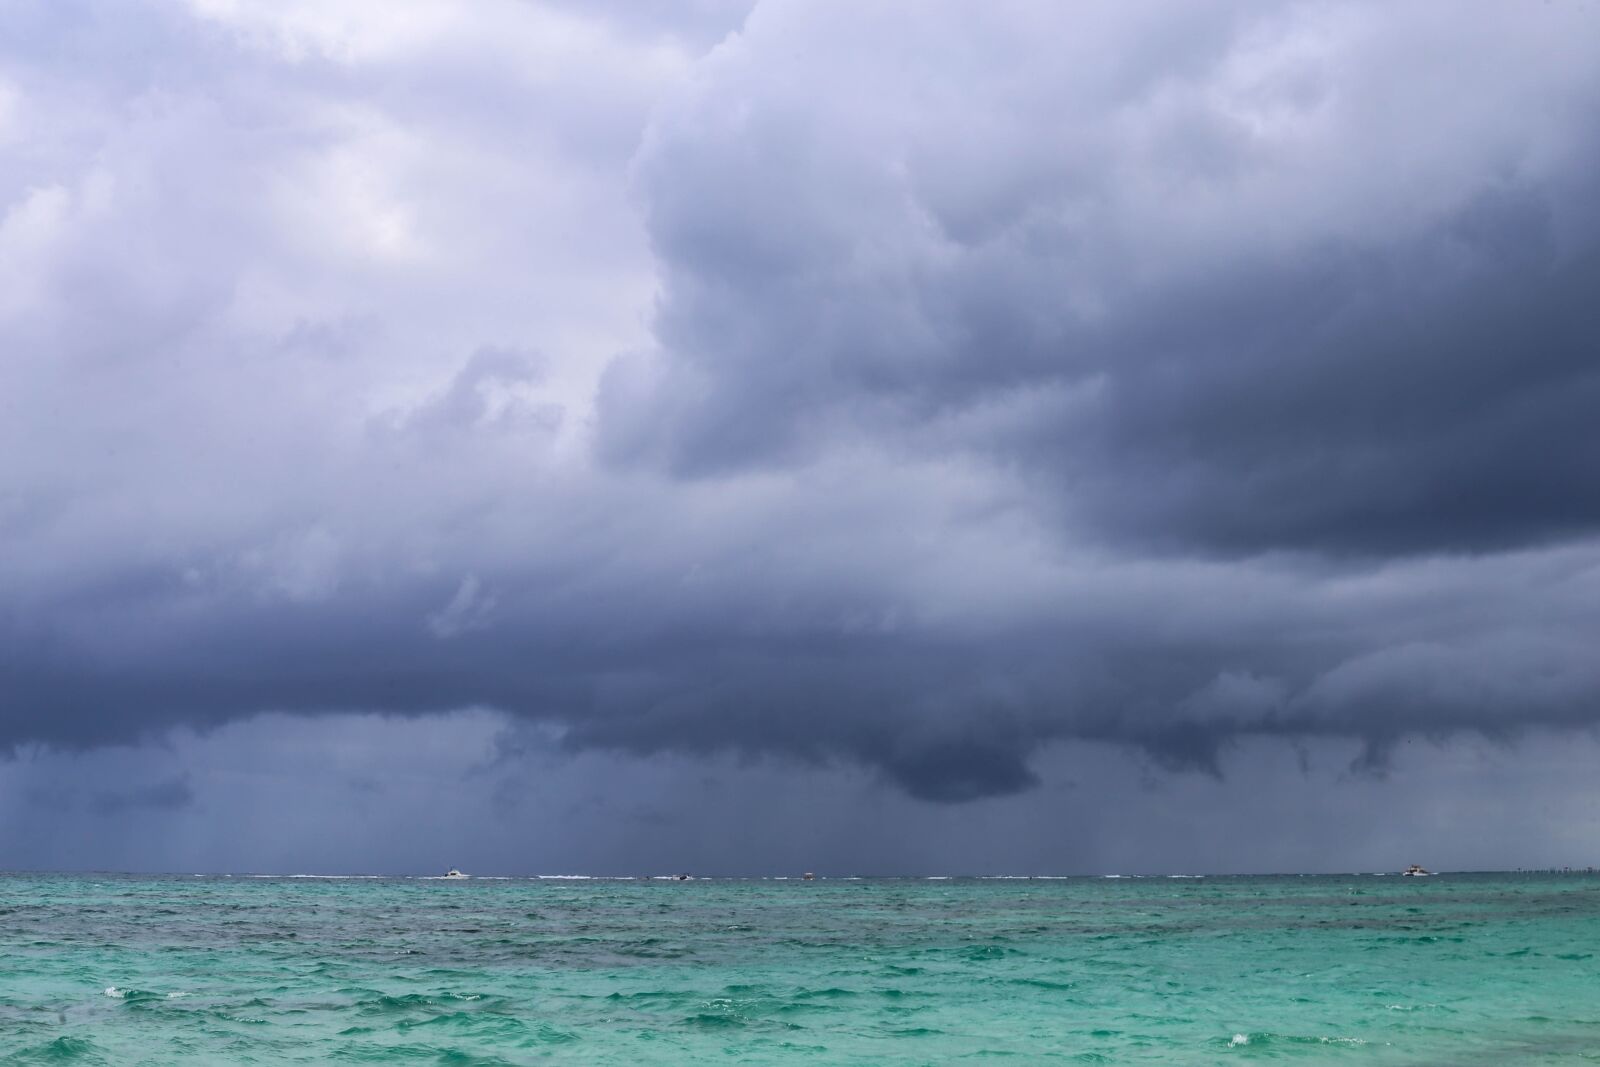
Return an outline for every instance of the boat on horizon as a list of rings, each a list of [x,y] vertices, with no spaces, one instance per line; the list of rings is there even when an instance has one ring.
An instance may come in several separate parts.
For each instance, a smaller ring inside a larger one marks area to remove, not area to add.
[[[458,869],[454,868],[450,868],[442,877],[445,879],[465,879],[469,877]]]
[[[1432,873],[1421,867],[1420,865],[1413,864],[1400,873],[1404,876],[1428,876]]]

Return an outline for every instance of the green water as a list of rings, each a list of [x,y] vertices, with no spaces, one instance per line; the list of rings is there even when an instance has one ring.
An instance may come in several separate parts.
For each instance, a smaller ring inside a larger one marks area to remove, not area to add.
[[[977,1061],[1200,1064],[1265,1061],[1407,1064],[1575,1063],[1600,1060],[1600,877],[1485,875],[1169,879],[757,881],[356,880],[0,875],[0,1062],[171,1064],[175,1063],[666,1064],[707,1061],[911,1064]]]

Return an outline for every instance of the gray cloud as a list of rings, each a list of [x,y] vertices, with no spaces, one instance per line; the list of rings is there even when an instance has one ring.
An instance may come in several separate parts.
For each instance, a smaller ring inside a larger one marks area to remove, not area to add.
[[[739,39],[713,58],[697,94],[658,117],[641,159],[653,241],[665,269],[658,358],[619,361],[601,396],[610,455],[691,473],[800,461],[850,432],[988,452],[1024,466],[1078,528],[1164,550],[1242,554],[1283,548],[1365,553],[1484,550],[1594,532],[1593,327],[1586,308],[1600,258],[1600,219],[1594,211],[1596,85],[1588,52],[1560,44],[1594,18],[1573,8],[1546,18],[1519,11],[1453,25],[1446,8],[1415,8],[1398,20],[1374,8],[1186,9],[1177,20],[1197,32],[1156,31],[1173,12],[1015,11],[974,35],[957,18],[901,27],[860,9],[773,5],[759,10]],[[1073,61],[1071,33],[1115,54],[1126,40],[1161,41],[1101,65]]]
[[[1190,5],[1111,12],[1017,3],[985,12],[771,1],[673,12],[526,4],[420,5],[404,20],[349,0],[317,20],[291,5],[18,6],[20,30],[0,47],[1,147],[0,253],[0,747],[90,753],[274,713],[421,716],[480,706],[550,729],[555,754],[640,771],[655,756],[889,782],[914,802],[977,802],[1049,792],[1052,751],[1092,743],[1218,782],[1250,746],[1311,746],[1380,772],[1410,738],[1588,728],[1600,720],[1599,627],[1593,292],[1598,258],[1595,15],[1576,6],[1471,13],[1448,7]],[[104,795],[150,811],[185,794],[142,792],[148,776]]]
[[[517,720],[479,711],[397,721],[370,716],[259,717],[198,736],[180,729],[164,747],[102,749],[76,754],[32,752],[26,760],[0,765],[0,843],[11,867],[151,870],[433,874],[452,864],[476,874],[601,873],[797,874],[1006,872],[1049,873],[1391,870],[1419,854],[1440,869],[1563,865],[1594,850],[1594,737],[1533,733],[1515,747],[1479,742],[1402,744],[1394,755],[1396,773],[1382,779],[1347,775],[1352,744],[1310,742],[1303,771],[1281,741],[1249,740],[1225,758],[1224,777],[1156,775],[1126,748],[1089,743],[1049,746],[1038,755],[1040,788],[953,806],[923,804],[857,770],[801,768],[786,761],[660,756],[642,759],[566,751]],[[109,790],[171,778],[189,772],[195,802],[178,809],[145,808],[108,819],[79,806],[17,804],[18,794],[39,783],[90,780]]]
[[[91,809],[97,814],[112,815],[134,809],[149,809],[162,810],[183,809],[194,802],[194,794],[188,780],[182,776],[164,782],[120,790],[99,790],[94,793],[90,802]]]
[[[27,786],[23,791],[24,796],[34,808],[42,810],[47,815],[73,811],[82,808],[99,817],[114,816],[142,810],[161,812],[177,811],[189,807],[195,799],[187,774],[181,774],[166,780],[150,784],[90,790],[56,781]]]

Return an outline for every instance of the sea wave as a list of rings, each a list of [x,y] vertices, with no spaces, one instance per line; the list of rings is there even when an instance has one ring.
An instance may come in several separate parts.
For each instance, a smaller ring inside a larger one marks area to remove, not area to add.
[[[1090,877],[1024,886],[1009,878],[872,879],[815,893],[757,879],[703,883],[690,892],[604,879],[540,881],[530,876],[455,893],[405,880],[234,881],[136,877],[4,879],[6,915],[0,921],[0,1062],[278,1062],[291,1045],[305,1062],[531,1062],[542,1045],[585,1065],[711,1060],[736,1044],[743,1059],[784,1061],[812,1048],[830,1062],[961,1062],[1008,1056],[1014,1062],[1375,1061],[1404,1050],[1408,1062],[1463,1063],[1488,1039],[1518,1050],[1496,1061],[1578,1065],[1593,1048],[1592,1005],[1581,979],[1600,932],[1593,887],[1574,880],[1468,877],[1427,889],[1369,878],[1215,878],[1204,888],[1173,884],[1163,875],[1105,885]],[[92,1045],[48,1044],[66,1036]]]
[[[14,1051],[7,1061],[14,1063],[40,1063],[44,1064],[65,1063],[93,1063],[98,1064],[107,1062],[93,1042],[86,1038],[64,1035],[48,1042]]]

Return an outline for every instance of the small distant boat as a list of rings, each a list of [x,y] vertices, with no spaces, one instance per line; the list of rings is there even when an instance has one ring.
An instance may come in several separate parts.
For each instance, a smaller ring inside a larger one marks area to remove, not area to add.
[[[451,867],[442,877],[446,879],[465,879],[469,877],[458,869]]]
[[[1400,873],[1404,876],[1428,876],[1432,873],[1418,865],[1413,864]]]
[[[802,876],[803,881],[815,881],[816,875],[812,872],[807,871]]]

